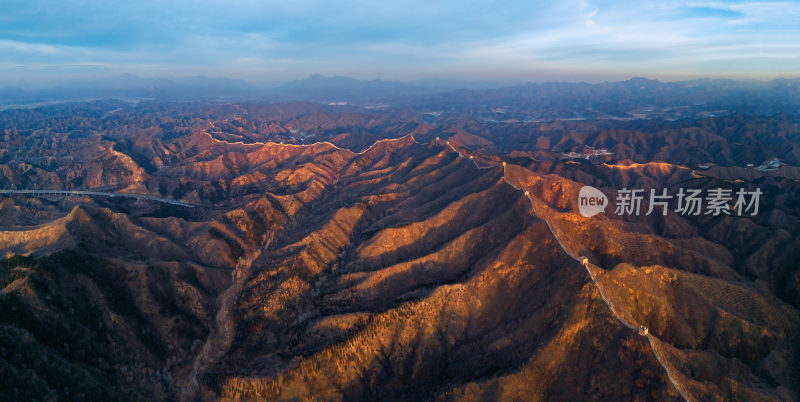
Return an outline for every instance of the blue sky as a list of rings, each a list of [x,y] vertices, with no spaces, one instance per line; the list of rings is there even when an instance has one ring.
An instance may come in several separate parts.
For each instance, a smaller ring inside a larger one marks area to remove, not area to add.
[[[300,78],[314,73],[400,80],[431,78],[520,81],[625,79],[635,75],[669,80],[704,76],[765,79],[800,76],[800,1],[609,1],[569,0],[548,2],[526,1],[413,0],[401,1],[277,1],[145,0],[1,0],[0,5],[0,81],[75,78],[131,73],[144,76],[225,76],[257,81],[277,81]]]

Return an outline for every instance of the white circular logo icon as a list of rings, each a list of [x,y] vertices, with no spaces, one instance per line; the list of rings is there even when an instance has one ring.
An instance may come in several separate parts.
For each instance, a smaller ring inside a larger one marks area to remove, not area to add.
[[[604,212],[608,204],[608,198],[599,190],[590,186],[584,186],[579,190],[578,201],[579,211],[582,216],[587,217],[591,217],[599,213]]]

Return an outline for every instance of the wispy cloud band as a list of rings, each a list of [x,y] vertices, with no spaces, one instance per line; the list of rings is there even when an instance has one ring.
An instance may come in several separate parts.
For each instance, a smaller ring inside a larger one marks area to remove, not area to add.
[[[287,79],[315,72],[361,76],[365,78],[418,78],[436,76],[475,78],[486,76],[522,79],[546,79],[552,76],[607,77],[618,75],[642,75],[667,78],[678,75],[747,76],[758,78],[795,74],[800,66],[800,3],[793,1],[663,1],[659,2],[570,0],[559,2],[512,1],[496,2],[474,1],[324,1],[302,0],[287,2],[246,0],[234,2],[207,0],[142,1],[132,2],[92,0],[79,1],[5,0],[0,6],[0,73],[6,76],[25,75],[23,65],[44,74],[75,74],[75,65],[86,66],[87,73],[196,74],[241,76],[252,79]]]

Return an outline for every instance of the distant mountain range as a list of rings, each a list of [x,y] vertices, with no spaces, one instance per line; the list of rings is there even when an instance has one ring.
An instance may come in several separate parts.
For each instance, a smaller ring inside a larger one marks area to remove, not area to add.
[[[223,100],[231,98],[240,99],[254,98],[260,95],[258,89],[244,81],[225,78],[194,77],[186,78],[146,78],[128,74],[118,76],[89,80],[66,82],[56,82],[32,84],[11,84],[0,88],[0,106],[33,104],[80,100],[117,99],[132,101],[139,100]]]
[[[202,77],[176,78],[146,78],[126,74],[118,76],[84,81],[35,84],[11,84],[0,87],[0,108],[26,107],[57,102],[105,99],[172,101],[248,101],[271,102],[303,101],[370,106],[381,105],[413,109],[422,112],[444,113],[457,110],[460,114],[467,113],[492,121],[535,121],[559,119],[623,119],[660,117],[670,119],[702,117],[744,111],[757,114],[794,113],[800,109],[800,80],[742,81],[719,79],[705,79],[675,82],[663,82],[642,78],[633,78],[625,81],[596,83],[531,83],[502,86],[498,84],[436,80],[409,82],[374,80],[367,81],[344,77],[327,77],[317,74],[302,80],[291,81],[278,86],[252,84],[242,80]]]
[[[369,100],[428,94],[462,88],[484,88],[492,84],[444,80],[436,81],[432,80],[409,83],[396,81],[374,80],[369,81],[337,76],[330,77],[314,74],[305,79],[287,82],[278,86],[266,84],[254,84],[241,80],[222,78],[211,78],[202,76],[182,78],[148,78],[127,74],[105,78],[69,82],[19,83],[0,84],[0,107],[32,105],[46,103],[103,99],[177,101],[219,101],[242,100],[275,101],[356,102]]]
[[[305,79],[287,82],[270,92],[272,96],[289,100],[317,100],[346,101],[414,95],[420,95],[433,92],[428,88],[412,84],[394,81],[374,80],[369,81],[359,80],[347,77],[327,77],[316,74]]]

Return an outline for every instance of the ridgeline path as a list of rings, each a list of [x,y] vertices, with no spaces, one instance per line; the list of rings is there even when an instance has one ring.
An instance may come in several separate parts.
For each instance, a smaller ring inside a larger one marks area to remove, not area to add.
[[[640,328],[628,321],[619,314],[610,299],[608,299],[601,285],[597,281],[591,268],[593,266],[602,271],[602,268],[590,263],[582,257],[574,254],[565,247],[556,231],[547,219],[538,212],[533,197],[529,192],[517,186],[508,180],[506,173],[506,163],[503,161],[503,181],[519,191],[524,191],[525,196],[529,199],[534,215],[538,218],[544,221],[552,235],[565,253],[585,268],[592,282],[598,290],[601,298],[608,307],[612,314],[621,324],[647,338],[651,349],[657,361],[665,371],[670,382],[684,400],[691,402],[696,400],[689,396],[684,386],[679,382],[674,374],[672,369],[663,358],[659,350],[660,346],[660,341],[647,331],[642,333]],[[480,166],[471,155],[468,159],[472,161],[478,169],[482,169],[494,167],[496,165]],[[446,145],[460,157],[464,157],[464,155],[447,141]]]

